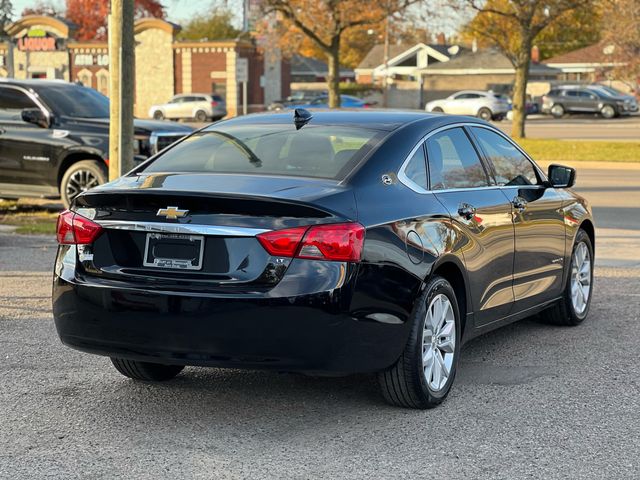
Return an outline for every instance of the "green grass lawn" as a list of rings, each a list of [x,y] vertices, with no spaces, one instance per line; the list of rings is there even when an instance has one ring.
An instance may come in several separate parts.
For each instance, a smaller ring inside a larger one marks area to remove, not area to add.
[[[15,201],[0,201],[0,224],[16,226],[15,232],[21,234],[32,234],[55,235],[56,231],[57,212],[52,212],[37,206],[25,205],[19,204]]]
[[[640,141],[621,142],[578,140],[523,139],[517,141],[531,157],[538,161],[560,162],[565,161],[596,161],[619,162],[640,162]]]

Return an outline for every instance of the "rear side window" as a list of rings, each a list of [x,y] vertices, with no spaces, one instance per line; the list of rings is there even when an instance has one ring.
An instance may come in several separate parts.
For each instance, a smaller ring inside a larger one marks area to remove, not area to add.
[[[426,143],[431,189],[436,190],[455,188],[467,188],[487,186],[488,180],[481,162],[473,146],[464,131],[459,128],[453,128],[436,134],[429,138]]]
[[[409,180],[426,190],[428,188],[425,153],[422,143],[405,166],[404,173]]]
[[[500,135],[484,128],[471,127],[478,140],[478,142],[493,166],[498,185],[534,185],[538,184],[538,178],[535,169],[530,161],[510,142]]]
[[[145,173],[160,172],[232,173],[243,174],[300,176],[341,179],[382,139],[385,133],[376,130],[336,125],[308,125],[297,131],[293,124],[259,125],[220,125],[193,135],[164,153],[144,169]]]

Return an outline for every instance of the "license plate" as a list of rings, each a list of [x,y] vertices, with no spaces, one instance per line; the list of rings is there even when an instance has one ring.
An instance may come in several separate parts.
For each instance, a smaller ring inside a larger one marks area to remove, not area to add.
[[[160,233],[148,233],[146,239],[143,265],[149,267],[184,270],[200,270],[202,267],[204,248],[204,237],[196,235],[164,234]]]

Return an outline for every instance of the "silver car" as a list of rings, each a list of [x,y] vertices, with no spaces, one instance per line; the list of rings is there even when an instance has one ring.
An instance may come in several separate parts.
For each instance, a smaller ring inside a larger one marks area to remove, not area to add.
[[[191,93],[175,95],[167,104],[156,105],[152,106],[149,111],[149,116],[157,120],[170,119],[194,119],[199,122],[205,122],[209,120],[217,120],[222,118],[227,115],[226,104],[224,100],[221,96],[214,94],[204,94]]]
[[[427,103],[425,110],[428,112],[441,112],[453,114],[476,116],[484,120],[500,120],[504,118],[509,110],[510,106],[507,98],[490,91],[476,91],[468,90],[455,93],[444,99],[436,100]]]

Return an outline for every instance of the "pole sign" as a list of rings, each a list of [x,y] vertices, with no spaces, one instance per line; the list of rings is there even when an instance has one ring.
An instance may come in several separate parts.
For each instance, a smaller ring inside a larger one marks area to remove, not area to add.
[[[248,58],[237,58],[236,65],[236,81],[240,83],[244,83],[248,82]]]

